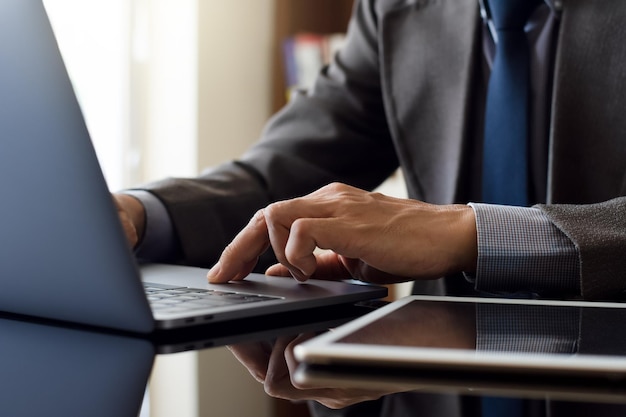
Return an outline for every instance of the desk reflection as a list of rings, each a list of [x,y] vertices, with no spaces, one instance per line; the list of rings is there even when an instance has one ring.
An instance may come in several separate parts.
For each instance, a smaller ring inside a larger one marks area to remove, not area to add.
[[[165,332],[144,337],[76,326],[67,327],[54,323],[6,315],[0,316],[0,416],[15,417],[54,416],[124,417],[139,416],[236,416],[241,407],[231,401],[244,395],[249,402],[252,389],[242,391],[242,378],[233,380],[234,371],[239,371],[251,387],[260,388],[253,393],[259,402],[266,404],[267,410],[258,410],[257,417],[275,416],[272,403],[259,385],[249,377],[246,371],[223,345],[240,342],[274,340],[289,334],[309,331],[318,332],[339,325],[369,310],[352,307],[335,308],[310,310],[311,316],[277,315],[268,320],[250,320],[175,332]],[[204,406],[207,397],[229,386],[233,389],[230,398],[217,398],[219,405]],[[217,359],[218,363],[206,364],[206,358]],[[153,401],[161,407],[149,409]],[[196,394],[186,396],[185,389]],[[149,401],[143,402],[147,391]]]
[[[138,416],[156,358],[174,358],[173,367],[179,369],[189,355],[185,353],[170,354],[192,349],[206,353],[214,346],[228,348],[212,349],[222,361],[230,360],[267,401],[266,393],[273,397],[294,401],[314,400],[333,409],[395,393],[450,391],[450,387],[475,389],[481,381],[463,380],[428,381],[395,381],[383,383],[380,375],[371,375],[369,383],[363,386],[327,383],[323,385],[305,386],[294,383],[293,376],[299,366],[293,355],[294,346],[351,318],[347,317],[316,321],[296,326],[302,317],[288,317],[282,322],[274,322],[266,328],[233,326],[202,329],[194,340],[163,337],[147,339],[86,329],[72,328],[0,317],[0,374],[3,378],[0,393],[0,415],[13,417],[54,416]],[[393,344],[458,347],[476,349],[477,353],[495,350],[524,353],[545,352],[572,355],[584,353],[626,355],[626,333],[617,330],[626,320],[626,311],[617,316],[599,308],[583,311],[577,308],[556,310],[547,307],[539,313],[526,314],[523,307],[511,305],[503,309],[455,305],[450,311],[441,311],[441,304],[423,304],[403,311],[390,322],[380,323],[352,336],[354,340]],[[214,366],[210,371],[218,375],[206,384],[201,381],[207,375],[199,376],[193,388],[196,392],[219,391],[215,385],[233,384],[231,372]],[[168,383],[164,391],[153,393],[154,372],[150,381],[150,395],[159,395],[170,390],[171,384],[177,384],[171,373],[157,375]],[[192,404],[203,399],[189,398],[196,416],[219,415]],[[523,388],[531,395],[544,387],[533,381]],[[489,380],[495,392],[508,381]],[[259,410],[256,416],[277,416],[273,410]],[[236,391],[241,386],[231,389],[250,401],[249,391]],[[191,373],[209,373],[192,363]],[[508,330],[506,339],[501,337],[502,323]],[[581,396],[579,401],[591,401],[589,397]],[[618,394],[626,399],[621,385]],[[367,378],[367,374],[361,373],[361,379]],[[423,319],[416,322],[416,315]]]
[[[322,363],[304,366],[296,361],[293,352],[294,346],[310,338],[312,334],[302,334],[296,337],[278,339],[272,344],[247,343],[229,347],[235,356],[265,388],[270,395],[292,400],[314,400],[332,408],[338,408],[390,394],[414,391],[434,393],[461,393],[477,395],[500,395],[574,401],[626,402],[626,380],[607,370],[581,375],[533,371],[517,366],[505,372],[486,367],[473,367],[469,363],[461,368],[436,367],[424,362],[386,361],[385,365],[371,363],[351,366],[347,360],[339,366]],[[449,352],[459,349],[477,357],[489,357],[511,361],[537,356],[546,359],[561,360],[581,355],[619,360],[622,370],[626,359],[626,334],[622,330],[626,317],[626,309],[559,307],[549,305],[446,303],[435,301],[415,301],[341,339],[337,343],[355,346],[363,344],[382,349],[386,346],[445,349]]]
[[[3,382],[0,391],[0,415],[15,417],[54,416],[130,417],[138,415],[154,357],[154,348],[149,341],[127,337],[85,331],[5,319],[0,319],[0,374]]]

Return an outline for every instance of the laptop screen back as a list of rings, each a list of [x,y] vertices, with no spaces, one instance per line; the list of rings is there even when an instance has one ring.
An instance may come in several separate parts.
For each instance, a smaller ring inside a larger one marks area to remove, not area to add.
[[[0,310],[10,312],[111,327],[125,327],[130,330],[147,331],[153,323],[133,258],[124,238],[110,194],[104,180],[81,113],[42,2],[38,0],[0,0],[0,190],[2,202],[0,206],[0,276],[2,280],[0,295]]]

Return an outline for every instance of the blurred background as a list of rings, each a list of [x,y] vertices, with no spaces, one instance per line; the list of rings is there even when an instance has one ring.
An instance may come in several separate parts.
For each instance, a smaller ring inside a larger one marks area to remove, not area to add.
[[[113,191],[166,176],[193,176],[204,168],[236,157],[259,137],[262,128],[268,117],[285,104],[291,88],[307,88],[310,78],[340,45],[354,0],[176,0],[44,0],[110,189]]]
[[[261,128],[271,112],[274,0],[239,0],[226,2],[214,0],[113,0],[102,1],[65,0],[44,0],[110,189],[115,190],[166,176],[189,176],[197,174],[201,168],[236,156],[258,137]]]

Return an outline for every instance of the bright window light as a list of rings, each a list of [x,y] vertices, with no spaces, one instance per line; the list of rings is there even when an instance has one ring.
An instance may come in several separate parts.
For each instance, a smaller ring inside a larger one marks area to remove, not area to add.
[[[110,189],[115,190],[127,186],[133,161],[129,151],[129,124],[130,36],[130,22],[132,2],[127,0],[88,1],[80,0],[44,0],[45,5],[79,101],[99,159]]]

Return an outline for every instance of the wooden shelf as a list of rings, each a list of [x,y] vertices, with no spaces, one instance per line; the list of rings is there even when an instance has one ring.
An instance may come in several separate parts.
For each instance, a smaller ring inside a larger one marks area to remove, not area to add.
[[[354,0],[275,0],[275,18],[273,72],[274,76],[273,83],[273,100],[272,107],[274,112],[283,107],[286,102],[285,77],[281,45],[284,39],[300,32],[309,32],[327,34],[345,32],[352,10]]]

